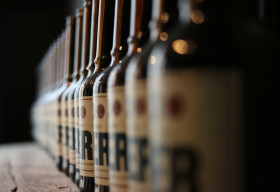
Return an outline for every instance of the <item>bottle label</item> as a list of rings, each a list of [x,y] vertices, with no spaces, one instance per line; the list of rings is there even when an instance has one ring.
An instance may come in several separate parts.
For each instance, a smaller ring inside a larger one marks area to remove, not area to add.
[[[145,191],[150,191],[149,185],[149,181],[148,154],[148,143],[147,136],[148,138],[147,103],[147,91],[146,80],[136,80],[134,81],[127,82],[126,97],[126,110],[127,134],[127,138],[128,146],[127,144],[128,156],[128,163],[129,181],[128,183],[130,191],[140,192]]]
[[[80,175],[83,176],[90,177],[94,177],[94,162],[93,158],[94,152],[94,148],[93,127],[93,97],[91,96],[87,96],[79,98],[79,113],[80,145]]]
[[[66,100],[63,100],[61,103],[61,107],[62,129],[62,135],[63,149],[62,147],[63,153],[63,157],[65,160],[69,160],[69,148],[68,144],[69,136],[69,132],[68,115],[68,105]]]
[[[93,105],[94,113],[94,138],[95,148],[94,152],[95,166],[95,183],[104,186],[109,186],[109,169],[108,148],[108,125],[107,104],[107,93],[97,93],[99,94],[94,94],[94,101],[93,99],[94,107]]]
[[[74,101],[74,110],[75,108],[74,113],[75,115],[74,116],[75,132],[75,139],[76,141],[75,150],[76,148],[75,153],[75,157],[76,169],[80,169],[80,139],[79,122],[79,101],[80,100],[76,99]]]
[[[208,192],[241,191],[241,167],[240,163],[241,155],[241,123],[240,74],[235,71],[182,70],[180,71],[166,72],[164,76],[156,78],[151,78],[149,82],[149,106],[150,132],[151,154],[154,156],[151,158],[152,180],[152,191],[160,191],[164,192],[179,191],[203,191]]]
[[[68,100],[68,117],[69,131],[68,136],[69,134],[69,139],[68,143],[69,145],[69,160],[70,164],[75,164],[75,144],[76,146],[75,137],[75,118],[74,120],[75,115],[75,111],[74,100],[69,100],[69,97]]]
[[[108,129],[109,133],[109,162],[110,168],[109,172],[110,180],[110,190],[114,192],[117,191],[127,191],[127,183],[128,175],[127,170],[126,147],[126,136],[125,103],[125,99],[124,86],[117,87],[108,87],[108,121],[109,125]]]
[[[57,156],[61,156],[61,158],[63,154],[62,147],[62,126],[61,109],[61,102],[57,102],[52,106],[54,106],[53,110],[54,114],[54,121],[53,126],[55,127],[56,131],[56,136],[57,140],[55,141],[57,141],[56,148]]]

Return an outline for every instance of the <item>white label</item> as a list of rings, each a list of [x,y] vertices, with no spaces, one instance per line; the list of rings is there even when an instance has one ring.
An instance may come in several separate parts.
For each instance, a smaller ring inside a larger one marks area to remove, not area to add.
[[[126,115],[127,127],[127,139],[128,161],[129,161],[128,165],[129,179],[128,183],[130,191],[140,192],[145,191],[150,191],[149,185],[149,181],[148,156],[148,143],[147,139],[148,135],[147,114],[147,88],[145,80],[135,80],[127,83],[126,96],[126,107],[127,111]]]
[[[79,100],[77,99],[75,100],[74,101],[74,106],[75,110],[74,111],[75,115],[74,119],[75,129],[75,137],[76,141],[75,150],[76,148],[75,152],[75,156],[76,168],[79,169],[80,169],[80,144],[79,123]]]
[[[69,160],[69,148],[68,143],[69,137],[68,114],[68,105],[67,101],[63,100],[62,99],[61,105],[62,109],[61,107],[62,129],[62,137],[63,149],[62,147],[63,154],[63,158],[67,160]]]
[[[95,183],[104,186],[109,186],[109,169],[108,148],[108,125],[107,104],[107,93],[100,93],[98,94],[94,94],[94,99],[93,103],[94,103],[93,107],[94,111],[94,136],[95,148],[94,152],[95,166]]]
[[[75,135],[75,118],[74,120],[75,115],[75,111],[74,100],[69,100],[69,97],[68,100],[68,115],[69,133],[69,139],[68,143],[69,147],[69,158],[70,164],[75,164],[75,148],[76,144]]]
[[[128,175],[127,171],[126,144],[126,131],[125,108],[125,102],[124,85],[119,87],[108,87],[108,109],[109,129],[108,127],[109,133],[109,160],[110,168],[109,172],[110,178],[110,190],[113,192],[123,191],[127,191],[127,183]]]
[[[79,98],[79,118],[80,140],[80,174],[81,176],[94,177],[94,148],[93,127],[93,100],[92,96],[85,96],[87,97],[83,97]]]
[[[171,73],[167,73],[160,78],[154,78],[149,80],[149,96],[150,118],[149,133],[152,152],[151,162],[152,174],[152,191],[192,191],[215,192],[232,192],[241,191],[241,167],[240,163],[241,155],[241,137],[240,132],[241,128],[240,83],[240,77],[238,73],[233,71],[220,71],[182,70]]]

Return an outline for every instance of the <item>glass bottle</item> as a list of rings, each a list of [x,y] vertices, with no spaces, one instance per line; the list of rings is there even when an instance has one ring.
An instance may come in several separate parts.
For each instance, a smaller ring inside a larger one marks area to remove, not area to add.
[[[73,90],[74,100],[74,113],[76,133],[76,141],[77,145],[76,152],[76,174],[75,178],[76,182],[79,188],[80,184],[80,164],[81,166],[80,157],[80,137],[79,116],[79,98],[78,100],[79,94],[79,90],[82,83],[85,80],[87,72],[87,64],[89,52],[89,41],[91,13],[92,5],[92,1],[90,0],[84,0],[83,9],[83,19],[82,23],[83,27],[82,26],[81,54],[80,59],[81,59],[79,79],[77,82],[75,89]]]
[[[74,41],[74,46],[72,50],[71,48],[71,53],[73,60],[74,65],[72,77],[73,78],[71,86],[69,87],[69,91],[66,97],[68,107],[68,111],[69,137],[68,143],[69,145],[69,175],[71,179],[75,182],[76,172],[76,157],[77,141],[76,143],[77,137],[75,123],[75,119],[74,98],[74,91],[77,85],[80,76],[79,75],[78,69],[80,69],[81,59],[81,44],[82,30],[83,10],[81,7],[80,9],[76,9],[75,20],[75,38],[73,35]]]
[[[178,16],[177,1],[159,0],[154,0],[152,8],[152,17],[149,26],[150,33],[148,37],[149,39],[141,52],[134,55],[128,65],[125,80],[126,91],[125,92],[126,104],[127,142],[128,158],[129,164],[128,168],[129,174],[129,191],[150,191],[149,176],[149,169],[147,152],[148,148],[148,124],[147,101],[147,66],[149,55],[154,46],[159,39],[165,41],[168,39],[167,31],[173,27],[177,20]]]
[[[167,32],[168,37],[166,41],[160,40],[153,49],[148,60],[148,87],[149,131],[151,176],[151,191],[214,191],[218,192],[229,191],[242,191],[242,178],[241,169],[242,149],[241,96],[242,72],[233,41],[232,24],[238,11],[233,9],[236,1],[178,0],[179,17],[176,26]]]
[[[69,133],[68,110],[69,112],[68,105],[68,96],[69,92],[71,89],[72,82],[73,64],[73,57],[74,43],[74,39],[75,33],[74,35],[75,23],[74,16],[69,16],[68,18],[67,16],[66,26],[66,30],[65,51],[64,49],[65,55],[65,74],[66,74],[64,78],[68,80],[68,84],[66,89],[62,94],[61,103],[62,109],[61,107],[62,125],[62,141],[63,145],[62,147],[63,159],[63,170],[69,177]]]
[[[129,29],[130,9],[131,5],[130,1],[116,0],[115,5],[114,25],[113,34],[113,43],[111,51],[111,61],[108,68],[101,72],[97,77],[94,83],[93,90],[93,99],[94,133],[94,142],[95,148],[94,152],[95,174],[95,191],[102,192],[109,192],[109,164],[108,141],[108,133],[107,98],[107,82],[110,72],[115,65],[119,63],[119,62],[127,52],[127,40],[129,33]]]
[[[126,148],[126,123],[125,114],[126,116],[125,107],[125,75],[126,69],[133,55],[137,52],[141,52],[143,47],[147,41],[149,35],[148,24],[151,18],[151,0],[131,0],[131,6],[130,29],[128,41],[128,51],[124,58],[119,62],[120,64],[115,66],[112,70],[108,78],[107,88],[108,96],[108,121],[109,143],[109,160],[110,168],[109,172],[110,176],[110,190],[115,191],[119,190],[126,191],[128,190],[127,182],[128,180],[127,165]]]
[[[87,79],[83,82],[79,92],[80,118],[80,125],[83,129],[80,130],[81,149],[81,160],[84,164],[84,168],[83,175],[81,171],[81,176],[80,189],[90,191],[94,191],[95,180],[94,159],[94,149],[93,120],[93,96],[92,89],[94,82],[96,78],[109,64],[111,59],[110,56],[110,49],[112,45],[112,36],[114,13],[114,7],[115,1],[110,1],[100,0],[96,2],[96,14],[95,29],[92,35],[92,44],[90,54],[90,59],[88,67],[89,69]],[[97,17],[98,19],[98,25],[97,22]],[[82,162],[81,165],[82,168]]]

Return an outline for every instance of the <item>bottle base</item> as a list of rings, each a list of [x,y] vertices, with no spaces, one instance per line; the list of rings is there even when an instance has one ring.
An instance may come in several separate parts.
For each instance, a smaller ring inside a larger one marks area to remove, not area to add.
[[[75,183],[76,169],[76,168],[75,164],[70,164],[69,167],[69,176],[74,183]]]
[[[93,192],[95,187],[95,184],[94,177],[92,177],[80,176],[80,187],[79,185],[80,192]]]
[[[95,184],[95,192],[109,192],[109,186],[99,185],[101,184]]]

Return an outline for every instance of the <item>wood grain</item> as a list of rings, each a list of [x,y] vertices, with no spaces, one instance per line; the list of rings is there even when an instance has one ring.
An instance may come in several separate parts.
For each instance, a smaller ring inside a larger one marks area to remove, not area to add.
[[[64,174],[58,171],[53,160],[50,157],[42,148],[33,143],[19,143],[21,144],[4,145],[0,145],[0,192],[36,192],[50,192],[74,192],[79,191],[75,184]]]

